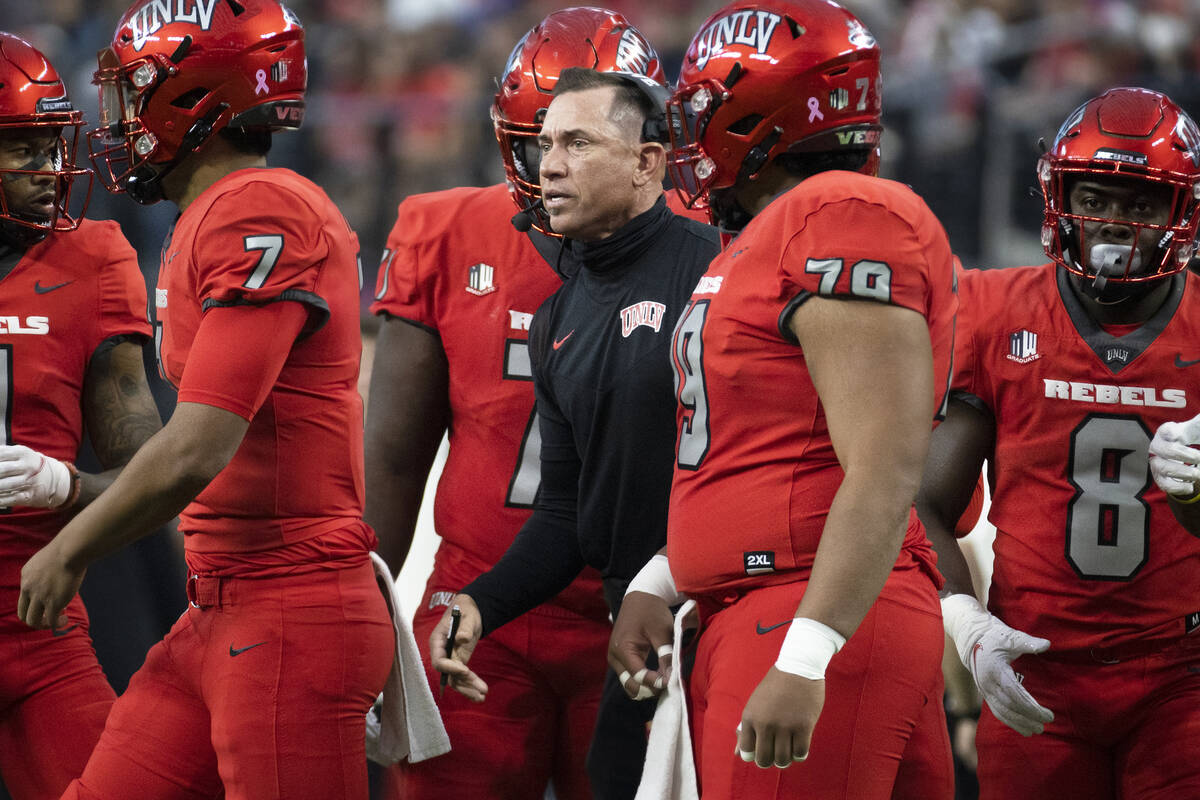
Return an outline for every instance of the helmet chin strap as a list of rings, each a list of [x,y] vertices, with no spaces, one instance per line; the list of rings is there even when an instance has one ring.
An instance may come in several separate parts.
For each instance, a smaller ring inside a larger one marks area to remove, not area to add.
[[[150,205],[165,199],[162,183],[163,179],[172,172],[192,153],[212,136],[214,124],[229,107],[229,103],[219,103],[204,116],[195,122],[183,137],[175,158],[158,168],[146,163],[140,165],[133,170],[128,180],[126,189],[132,199],[143,205]]]

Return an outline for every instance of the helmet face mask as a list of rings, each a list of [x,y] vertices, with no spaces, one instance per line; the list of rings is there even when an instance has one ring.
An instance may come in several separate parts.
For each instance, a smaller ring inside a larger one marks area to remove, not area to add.
[[[1183,271],[1194,253],[1200,212],[1200,128],[1165,95],[1137,88],[1115,88],[1077,108],[1060,128],[1052,148],[1038,162],[1038,177],[1044,200],[1043,246],[1048,256],[1061,267],[1091,282],[1098,293],[1107,284],[1146,284]]]
[[[826,0],[736,0],[711,16],[700,28],[685,56],[678,87],[667,108],[672,144],[668,165],[672,180],[686,206],[715,210],[709,195],[754,181],[764,167],[780,155],[849,152],[869,153],[859,171],[875,174],[880,131],[879,47],[867,29],[848,11]]]
[[[71,106],[61,79],[42,54],[26,42],[12,35],[0,32],[0,228],[7,238],[26,245],[35,242],[51,231],[70,231],[77,228],[90,200],[91,172],[76,165],[79,132],[83,122],[82,113]],[[82,202],[74,212],[71,207],[77,180],[86,179]]]
[[[543,233],[554,236],[548,217],[540,205],[541,192],[538,174],[541,156],[536,140],[560,73],[571,66],[607,71],[621,71],[647,76],[664,85],[665,76],[656,53],[648,42],[620,13],[592,7],[574,7],[552,13],[523,37],[513,49],[498,83],[491,114],[510,192],[516,206],[530,215],[533,226]]]
[[[185,15],[181,4],[165,6],[152,0],[138,0],[119,22],[111,46],[100,51],[93,81],[99,88],[101,115],[99,127],[88,133],[90,155],[105,187],[112,192],[128,191],[140,203],[162,200],[161,179],[215,134],[226,127],[262,129],[268,131],[300,127],[303,117],[307,69],[302,25],[292,12],[275,0],[247,0],[209,5],[205,14],[201,3]]]

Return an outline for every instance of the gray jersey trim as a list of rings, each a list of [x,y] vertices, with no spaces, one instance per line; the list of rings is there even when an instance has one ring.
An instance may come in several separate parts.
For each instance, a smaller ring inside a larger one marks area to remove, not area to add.
[[[1060,298],[1078,334],[1114,375],[1133,362],[1150,346],[1171,320],[1182,299],[1185,280],[1182,272],[1168,279],[1172,281],[1171,290],[1160,308],[1136,330],[1122,337],[1116,337],[1106,332],[1085,310],[1070,284],[1070,275],[1065,269],[1057,268],[1056,280]]]

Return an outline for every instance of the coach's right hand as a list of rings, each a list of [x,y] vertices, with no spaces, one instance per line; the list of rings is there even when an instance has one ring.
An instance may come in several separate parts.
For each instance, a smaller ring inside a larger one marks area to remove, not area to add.
[[[457,594],[453,598],[445,613],[431,634],[429,650],[432,668],[448,679],[449,685],[474,702],[483,702],[489,689],[486,682],[468,668],[467,664],[483,632],[481,615],[476,604],[469,595]],[[458,607],[460,611],[460,622],[450,654],[447,651],[447,639],[451,631],[452,621],[451,609]]]

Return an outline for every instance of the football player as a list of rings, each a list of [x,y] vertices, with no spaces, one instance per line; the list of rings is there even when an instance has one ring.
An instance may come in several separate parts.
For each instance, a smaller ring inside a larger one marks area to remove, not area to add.
[[[410,546],[425,483],[443,432],[449,427],[449,453],[435,497],[435,527],[442,539],[413,627],[422,648],[455,593],[499,559],[531,512],[539,486],[540,427],[536,414],[527,336],[534,311],[561,283],[558,254],[562,238],[553,236],[539,198],[537,133],[561,71],[569,66],[642,73],[661,83],[665,79],[655,50],[620,13],[582,6],[554,12],[527,33],[514,48],[500,78],[492,113],[509,186],[462,188],[409,197],[401,205],[383,257],[373,311],[381,316],[367,419],[367,519],[379,534],[383,557],[398,572]],[[522,799],[540,797],[549,779],[562,800],[591,797],[584,765],[604,678],[609,625],[598,574],[590,569],[562,593],[492,634],[477,647],[471,664],[490,685],[490,701],[480,707],[454,691],[441,697],[439,706],[454,748],[448,755],[416,764],[402,763],[392,771],[390,795],[407,798],[461,797]],[[439,674],[430,669],[431,687]]]
[[[696,757],[705,799],[739,797],[950,798],[953,793],[950,751],[942,705],[942,641],[934,555],[912,508],[932,425],[949,382],[955,311],[955,264],[943,229],[923,202],[905,186],[875,177],[880,133],[880,50],[868,30],[848,11],[826,0],[769,0],[728,4],[705,22],[689,46],[672,104],[672,176],[693,202],[706,202],[723,227],[740,231],[700,280],[675,330],[673,355],[678,399],[678,439],[666,550],[640,573],[613,631],[614,644],[644,638],[661,646],[676,590],[697,600],[702,620],[689,686]],[[615,647],[639,694],[659,681],[631,648]]]
[[[114,223],[82,220],[87,198],[72,217],[70,198],[78,181],[86,194],[92,175],[74,164],[82,114],[74,109],[55,69],[38,50],[16,36],[0,32],[0,388],[4,400],[0,423],[0,605],[5,611],[0,618],[0,777],[15,800],[55,799],[81,771],[101,732],[115,695],[97,661],[89,636],[87,612],[77,596],[66,606],[64,622],[52,631],[28,629],[16,616],[21,566],[80,508],[97,496],[140,446],[162,426],[142,367],[142,346],[151,332],[145,316],[146,292],[135,254]],[[92,475],[73,468],[85,427],[104,473]]]
[[[110,46],[99,52],[100,127],[90,133],[94,161],[107,185],[146,205],[167,198],[182,211],[162,251],[153,311],[160,370],[179,389],[177,408],[165,427],[140,449],[111,487],[74,519],[23,568],[18,614],[34,629],[58,626],[88,564],[179,514],[187,562],[189,607],[162,642],[156,645],[115,706],[84,772],[63,794],[68,798],[320,798],[366,798],[363,719],[392,667],[395,633],[368,556],[376,537],[363,521],[362,408],[356,385],[360,353],[357,239],[341,215],[320,188],[289,170],[266,168],[272,131],[298,127],[303,117],[306,70],[303,27],[293,14],[274,0],[186,5],[139,0],[122,17]]]
[[[946,420],[935,433],[919,506],[948,578],[942,601],[946,629],[987,702],[977,732],[981,797],[1045,799],[1200,796],[1200,620],[1200,541],[1173,518],[1166,495],[1152,485],[1147,456],[1155,428],[1200,409],[1191,367],[1200,337],[1200,299],[1185,269],[1194,252],[1200,208],[1200,130],[1181,108],[1161,93],[1118,87],[1084,103],[1067,118],[1036,170],[1046,203],[1042,236],[1050,264],[965,274],[960,283],[961,312],[956,342],[954,392]],[[992,494],[989,518],[996,527],[994,571],[986,611],[974,597],[967,569],[946,528],[969,490],[968,480],[987,461]]]

